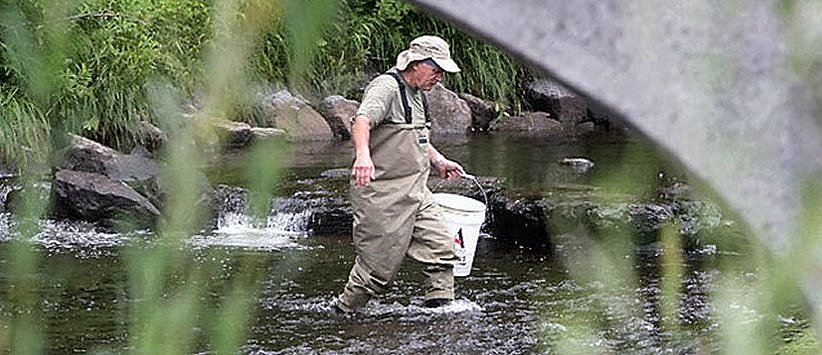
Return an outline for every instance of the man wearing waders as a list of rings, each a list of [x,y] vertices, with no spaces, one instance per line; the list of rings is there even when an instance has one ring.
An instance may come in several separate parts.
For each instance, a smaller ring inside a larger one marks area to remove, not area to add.
[[[395,67],[374,79],[366,88],[362,102],[352,123],[352,137],[355,153],[350,190],[351,203],[354,210],[353,239],[358,254],[344,289],[336,301],[335,308],[348,313],[363,305],[371,298],[383,291],[396,274],[406,254],[422,264],[425,277],[425,307],[438,307],[450,303],[454,297],[453,267],[457,260],[453,240],[443,219],[441,209],[435,202],[426,184],[430,167],[434,167],[444,179],[454,179],[464,174],[463,168],[457,163],[447,159],[432,146],[429,140],[430,123],[426,98],[423,91],[427,91],[442,80],[443,71],[454,73],[461,70],[451,58],[449,46],[443,39],[435,36],[422,36],[413,40],[408,49],[399,54]]]

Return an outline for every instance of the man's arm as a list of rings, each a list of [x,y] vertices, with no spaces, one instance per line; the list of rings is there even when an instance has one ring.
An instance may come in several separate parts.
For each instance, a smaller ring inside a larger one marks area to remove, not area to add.
[[[463,167],[459,164],[453,161],[447,159],[440,153],[436,149],[433,145],[429,143],[428,155],[432,166],[438,171],[441,177],[447,180],[451,180],[459,177],[465,174]]]
[[[357,186],[365,186],[369,184],[372,179],[374,179],[375,169],[370,153],[370,147],[369,147],[371,123],[368,117],[362,114],[358,114],[353,121],[351,129],[353,146],[355,151],[355,161],[352,170],[352,174]]]

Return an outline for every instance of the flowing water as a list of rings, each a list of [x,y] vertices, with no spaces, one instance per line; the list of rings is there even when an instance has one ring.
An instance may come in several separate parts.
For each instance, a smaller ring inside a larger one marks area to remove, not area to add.
[[[665,310],[669,306],[662,295],[664,252],[658,244],[628,248],[622,256],[631,279],[615,284],[575,274],[591,262],[585,257],[592,249],[584,235],[565,234],[556,236],[552,252],[526,250],[501,243],[494,235],[481,236],[471,276],[457,279],[457,301],[440,309],[422,308],[421,276],[418,265],[407,261],[386,293],[355,314],[342,316],[331,311],[331,302],[343,286],[356,254],[348,236],[310,234],[306,229],[311,209],[299,200],[282,196],[274,201],[272,212],[265,222],[254,222],[247,214],[247,205],[242,190],[227,190],[215,230],[187,238],[181,258],[193,264],[218,270],[208,276],[208,282],[220,283],[234,275],[243,264],[260,274],[247,342],[241,347],[241,353],[260,354],[385,354],[485,354],[564,353],[573,348],[578,353],[695,353],[716,350],[719,324],[710,295],[716,290],[720,279],[748,284],[759,275],[753,267],[721,268],[730,263],[744,265],[745,255],[738,250],[710,244],[688,249],[681,258],[680,299],[674,303],[675,327],[667,326]],[[42,282],[30,297],[37,298],[47,351],[54,353],[95,352],[126,352],[129,345],[130,309],[137,301],[130,288],[125,250],[151,248],[159,242],[150,233],[114,234],[85,223],[44,221],[34,241],[41,259],[33,276]],[[660,160],[647,146],[623,157],[626,148],[622,139],[553,142],[492,137],[442,143],[439,149],[477,175],[503,177],[512,186],[524,189],[546,189],[559,186],[596,183],[596,176],[619,164],[658,165]],[[350,157],[345,143],[299,150],[293,173],[313,177],[324,169],[348,166]],[[3,255],[14,237],[14,216],[0,212],[0,238]],[[593,160],[600,171],[580,172],[556,163],[564,158],[581,156]],[[0,311],[4,318],[16,311],[8,303],[5,272],[0,275]],[[737,306],[745,320],[761,316],[741,300]],[[215,306],[226,297],[227,290],[210,292],[209,302]],[[208,352],[211,348],[204,340],[197,351]],[[753,287],[742,298],[756,296]]]

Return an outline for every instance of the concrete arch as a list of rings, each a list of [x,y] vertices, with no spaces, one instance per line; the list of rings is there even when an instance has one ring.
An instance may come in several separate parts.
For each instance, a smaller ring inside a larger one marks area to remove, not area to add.
[[[719,194],[778,255],[789,254],[802,230],[802,187],[822,182],[822,109],[822,21],[815,14],[822,12],[820,2],[798,1],[722,1],[702,0],[675,2],[603,0],[472,0],[469,6],[462,0],[413,0],[418,5],[495,44],[529,64],[602,105],[655,142]],[[822,279],[805,274],[805,284],[819,311],[822,301]],[[816,257],[807,268],[822,269],[822,258]],[[819,244],[811,254],[822,255]]]

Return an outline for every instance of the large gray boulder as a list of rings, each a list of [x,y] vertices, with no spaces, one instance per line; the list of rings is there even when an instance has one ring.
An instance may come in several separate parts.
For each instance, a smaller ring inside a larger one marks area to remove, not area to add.
[[[215,127],[218,131],[218,134],[222,136],[224,146],[229,149],[241,149],[246,147],[251,142],[254,137],[251,126],[248,123],[232,121],[224,121],[216,123]]]
[[[152,227],[157,220],[170,188],[169,181],[160,174],[157,164],[148,157],[149,153],[145,148],[138,147],[127,155],[89,139],[77,136],[72,136],[68,147],[64,149],[55,167],[57,171],[52,180],[51,204],[53,208],[52,213],[55,217],[79,219],[111,226],[121,226],[120,221],[142,228]],[[207,178],[201,173],[196,175],[196,179],[199,195],[191,209],[213,210],[212,190]]]
[[[68,146],[62,152],[56,166],[58,172],[53,176],[51,198],[53,207],[52,214],[59,218],[73,218],[115,226],[115,220],[121,219],[133,223],[141,228],[153,225],[160,213],[158,208],[164,199],[165,193],[158,179],[158,165],[147,155],[151,154],[144,148],[136,149],[129,154],[124,154],[102,144],[80,136],[72,135]]]
[[[59,169],[97,173],[118,181],[141,181],[155,178],[157,174],[157,164],[142,152],[137,150],[134,154],[126,155],[92,140],[76,135],[70,135],[70,145],[64,149],[57,165]]]
[[[496,131],[523,135],[540,136],[556,136],[565,134],[566,130],[566,126],[554,119],[548,114],[544,112],[524,112],[522,116],[511,116],[494,122],[490,129]]]
[[[346,99],[345,97],[337,95],[333,95],[325,98],[321,101],[318,107],[319,113],[323,116],[330,127],[335,137],[345,140],[350,139],[351,133],[351,118],[356,114],[359,104],[357,101]]]
[[[138,127],[138,135],[140,144],[152,153],[159,151],[168,140],[167,134],[159,128],[147,121],[141,121]]]
[[[264,98],[262,104],[262,123],[267,127],[279,128],[285,131],[288,136],[296,140],[329,140],[334,138],[334,135],[325,119],[316,111],[303,99],[294,96],[286,90],[281,90]]]
[[[432,133],[440,135],[455,134],[466,134],[472,122],[471,111],[466,102],[455,93],[449,90],[440,84],[436,84],[427,94],[430,114],[432,121]]]
[[[555,119],[569,126],[575,125],[587,119],[588,107],[586,100],[567,88],[556,82],[545,79],[538,79],[528,84],[526,92],[526,97],[534,110],[539,111],[547,112]]]
[[[53,214],[57,217],[80,219],[88,221],[100,222],[106,225],[117,226],[123,221],[133,226],[144,228],[152,226],[160,215],[159,209],[136,191],[124,183],[110,178],[101,174],[81,171],[65,170],[60,170],[53,176],[52,189],[54,198]]]
[[[471,131],[476,131],[483,132],[488,130],[491,123],[497,116],[497,111],[494,103],[480,98],[467,93],[461,93],[457,95],[467,103],[471,112]]]

